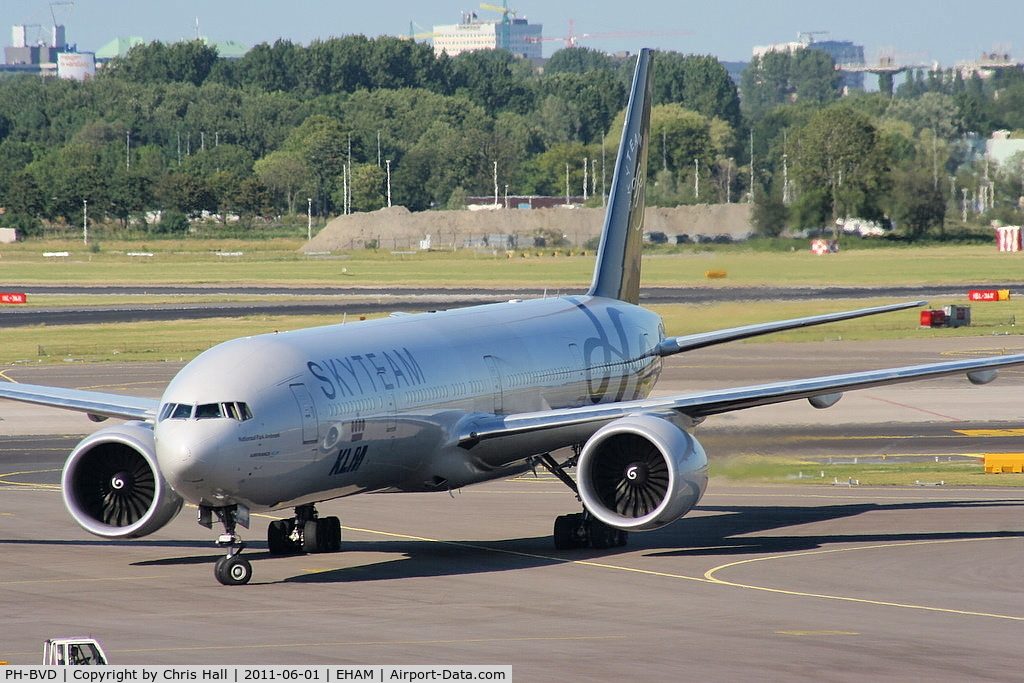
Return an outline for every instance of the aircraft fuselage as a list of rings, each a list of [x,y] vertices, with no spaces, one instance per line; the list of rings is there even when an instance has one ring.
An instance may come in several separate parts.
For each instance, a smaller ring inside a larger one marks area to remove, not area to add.
[[[613,299],[581,296],[510,302],[441,312],[406,315],[238,339],[213,347],[182,369],[165,391],[155,429],[157,456],[163,476],[178,493],[193,503],[217,507],[239,503],[253,509],[292,506],[363,492],[446,490],[524,470],[528,456],[567,444],[546,444],[538,450],[532,439],[523,440],[522,451],[492,450],[472,455],[452,440],[458,426],[475,414],[512,414],[642,398],[649,394],[662,368],[656,349],[664,334],[661,319],[649,310]],[[584,429],[583,439],[602,425],[596,423]]]

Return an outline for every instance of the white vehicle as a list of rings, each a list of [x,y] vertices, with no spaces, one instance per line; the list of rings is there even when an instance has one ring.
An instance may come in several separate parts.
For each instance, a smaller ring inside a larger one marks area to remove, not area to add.
[[[98,641],[89,637],[67,637],[65,638],[55,638],[44,641],[42,665],[51,666],[107,665],[108,661],[104,652]]]

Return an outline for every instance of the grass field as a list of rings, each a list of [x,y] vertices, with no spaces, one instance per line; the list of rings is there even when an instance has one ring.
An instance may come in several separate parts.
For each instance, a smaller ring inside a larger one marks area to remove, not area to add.
[[[397,286],[547,288],[550,294],[584,291],[589,284],[594,263],[594,255],[551,251],[509,254],[466,251],[404,254],[376,251],[310,256],[300,255],[298,240],[253,241],[162,241],[150,244],[106,243],[96,252],[76,243],[21,243],[0,248],[0,291],[14,285],[53,284],[256,284],[366,287],[370,297],[377,288]],[[872,249],[818,257],[804,250],[765,252],[734,245],[675,253],[657,249],[645,255],[643,283],[649,286],[724,287],[779,286],[797,287],[956,284],[972,287],[1010,287],[1024,280],[1024,255],[1002,254],[987,246]],[[235,337],[341,322],[338,316],[254,316],[190,321],[3,328],[0,308],[0,365],[43,362],[164,360],[187,361],[210,346]],[[980,463],[892,463],[865,465],[832,465],[772,458],[743,457],[712,462],[712,476],[772,482],[841,483],[856,479],[865,485],[914,485],[918,482],[966,485],[1024,485],[1024,477],[985,475]],[[972,304],[972,327],[955,329],[920,329],[917,309],[772,335],[758,341],[800,341],[927,338],[938,336],[981,336],[1019,334],[1015,319],[1024,319],[1024,296],[1004,302]],[[682,334],[893,302],[885,299],[838,301],[822,299],[801,302],[741,301],[702,305],[662,305],[651,307],[664,318],[668,334]],[[259,300],[260,295],[131,296],[81,296],[73,295],[33,297],[34,306],[86,306]],[[929,306],[968,305],[966,300],[931,301]],[[710,280],[704,274],[710,270],[726,271],[727,278]],[[46,252],[66,252],[69,256],[42,256]]]
[[[584,289],[589,283],[594,263],[594,254],[553,250],[508,253],[475,251],[398,253],[368,250],[338,254],[304,255],[297,251],[302,242],[284,239],[253,242],[229,241],[163,241],[152,243],[107,243],[94,252],[75,242],[26,242],[0,247],[0,271],[6,284],[249,283],[308,285],[315,284],[367,287],[406,285],[444,287],[467,286],[536,287]],[[1024,281],[1024,254],[997,253],[992,246],[891,247],[886,249],[852,250],[818,257],[805,250],[765,252],[738,244],[670,253],[668,249],[653,249],[645,256],[643,283],[648,286],[720,287],[774,285],[807,287],[909,285],[961,283],[972,286],[992,286]],[[727,272],[725,279],[708,280],[704,274],[711,270]],[[67,252],[67,258],[43,254]]]
[[[151,243],[107,242],[96,252],[77,242],[24,242],[0,247],[0,281],[8,287],[48,284],[93,285],[116,284],[261,284],[365,287],[369,297],[382,287],[418,286],[459,287],[546,288],[549,294],[584,291],[589,284],[595,256],[551,250],[512,254],[476,251],[403,253],[367,250],[352,253],[309,256],[299,254],[300,240],[277,239],[260,241],[162,240]],[[1024,279],[1024,255],[999,253],[989,246],[942,247],[853,250],[818,257],[805,250],[762,252],[743,245],[716,246],[712,251],[699,246],[677,254],[678,249],[654,249],[645,255],[643,283],[648,286],[721,287],[794,286],[802,287],[961,284],[968,287],[1009,287]],[[182,322],[11,328],[4,330],[0,362],[51,362],[70,358],[86,360],[127,360],[188,359],[212,344],[238,336],[340,322],[338,315],[297,317],[252,317]],[[973,327],[954,329],[919,329],[917,309],[774,335],[764,340],[786,341],[886,339],[1017,334],[1016,318],[1024,316],[1024,299],[972,305]],[[652,307],[664,318],[669,334],[682,334],[892,302],[881,299],[853,302],[822,299],[802,302],[742,301],[702,305],[664,305]],[[164,303],[200,303],[260,300],[260,295],[119,296],[33,296],[32,306],[154,305]],[[930,307],[969,304],[964,300],[930,301]],[[726,278],[707,279],[706,271],[725,271]],[[43,256],[66,251],[68,256]]]
[[[892,461],[868,463],[823,464],[817,461],[758,456],[711,459],[710,476],[740,481],[752,481],[768,483],[795,483],[811,485],[849,486],[854,485],[887,486],[1005,486],[1024,487],[1024,474],[986,474],[982,460],[941,462],[900,462],[894,457]]]

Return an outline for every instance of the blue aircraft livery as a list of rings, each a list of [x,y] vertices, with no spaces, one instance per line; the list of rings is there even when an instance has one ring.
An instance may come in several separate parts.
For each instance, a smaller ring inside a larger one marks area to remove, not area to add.
[[[383,390],[392,390],[398,387],[412,387],[422,385],[425,381],[421,367],[411,352],[404,348],[352,356],[307,362],[307,366],[312,375],[320,382],[320,389],[329,401],[341,396],[359,396]]]

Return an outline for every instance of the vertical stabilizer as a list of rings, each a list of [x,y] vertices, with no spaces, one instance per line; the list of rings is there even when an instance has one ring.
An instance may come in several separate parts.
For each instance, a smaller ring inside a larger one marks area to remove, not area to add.
[[[652,91],[651,71],[650,67],[652,54],[648,48],[639,52],[625,117],[623,131],[615,167],[594,277],[589,295],[619,299],[636,305],[639,301],[639,291],[650,119]]]

